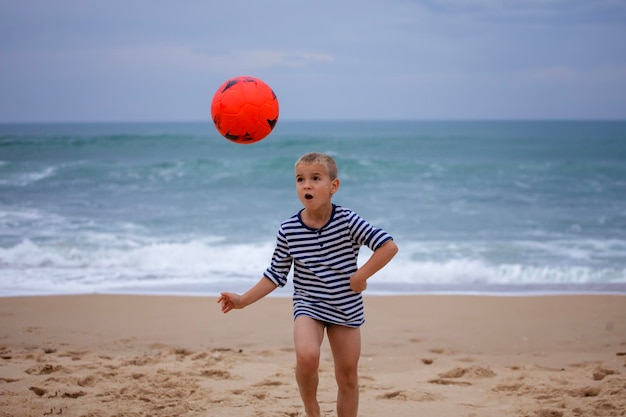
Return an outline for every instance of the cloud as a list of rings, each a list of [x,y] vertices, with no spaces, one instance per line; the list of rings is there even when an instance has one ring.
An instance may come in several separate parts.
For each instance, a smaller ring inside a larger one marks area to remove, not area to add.
[[[183,5],[150,0],[97,2],[0,0],[0,120],[187,118],[202,114],[206,92],[232,76],[246,74],[261,77],[281,94],[286,118],[399,117],[398,109],[406,109],[404,116],[501,118],[524,112],[524,116],[559,117],[586,115],[626,115],[626,24],[626,3],[622,0],[362,0],[293,2],[289,0],[211,2],[191,0]],[[572,114],[564,104],[564,95],[581,103]],[[373,103],[394,103],[394,108],[382,105],[374,109]],[[416,103],[433,103],[416,110]],[[517,106],[512,110],[505,107],[511,102]],[[536,102],[547,103],[539,110]]]

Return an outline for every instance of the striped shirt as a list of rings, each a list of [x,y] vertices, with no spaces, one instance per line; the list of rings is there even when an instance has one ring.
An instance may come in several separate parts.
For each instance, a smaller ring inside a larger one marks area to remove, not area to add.
[[[327,323],[359,328],[364,322],[362,294],[350,290],[350,277],[358,270],[357,261],[360,246],[365,245],[373,251],[392,238],[388,233],[371,225],[357,214],[349,209],[334,204],[330,221],[320,229],[309,228],[301,221],[301,211],[282,223],[277,235],[277,241],[270,265],[263,275],[278,286],[285,286],[292,262],[294,266],[293,295],[294,318],[302,314]]]

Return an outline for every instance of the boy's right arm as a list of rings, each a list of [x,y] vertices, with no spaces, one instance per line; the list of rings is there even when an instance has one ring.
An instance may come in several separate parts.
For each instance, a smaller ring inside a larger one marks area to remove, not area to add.
[[[270,293],[277,288],[276,284],[264,276],[259,282],[242,295],[232,293],[222,292],[216,303],[221,303],[221,309],[224,314],[234,309],[241,309],[257,301]]]

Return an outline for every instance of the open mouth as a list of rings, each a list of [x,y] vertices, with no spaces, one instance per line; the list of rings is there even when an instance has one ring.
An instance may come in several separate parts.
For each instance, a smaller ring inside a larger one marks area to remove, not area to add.
[[[305,199],[309,200],[313,199],[313,196],[312,195],[307,193],[304,197],[305,197]]]

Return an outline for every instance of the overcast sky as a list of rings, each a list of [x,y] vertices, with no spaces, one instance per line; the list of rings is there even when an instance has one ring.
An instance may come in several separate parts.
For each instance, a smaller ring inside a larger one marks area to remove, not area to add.
[[[223,0],[162,1],[134,0],[69,1],[64,0],[0,0],[0,122],[61,121],[209,121],[211,99],[218,86],[233,75],[252,75],[267,81],[279,98],[282,120],[355,119],[626,119],[626,0],[615,0]]]

